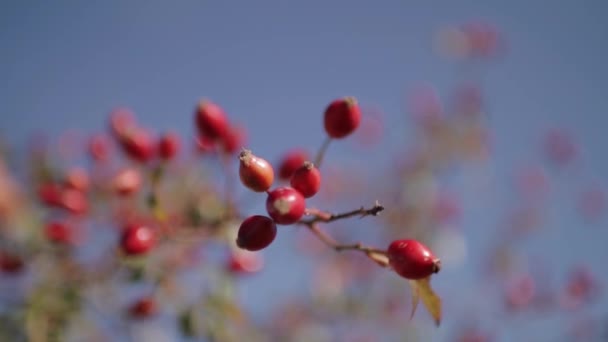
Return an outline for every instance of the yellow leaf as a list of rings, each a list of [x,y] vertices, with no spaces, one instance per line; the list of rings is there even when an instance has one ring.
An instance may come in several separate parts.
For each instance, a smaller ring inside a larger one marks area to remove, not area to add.
[[[412,291],[412,310],[410,319],[415,313],[419,300],[423,300],[421,301],[434,320],[437,326],[440,326],[442,306],[441,300],[433,290],[430,284],[430,277],[418,280],[411,280],[409,281]]]

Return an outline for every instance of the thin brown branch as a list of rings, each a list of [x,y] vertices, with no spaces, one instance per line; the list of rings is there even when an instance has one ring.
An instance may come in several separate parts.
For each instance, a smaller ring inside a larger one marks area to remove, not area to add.
[[[372,216],[377,216],[385,208],[376,201],[373,207],[367,209],[363,207],[355,210],[343,213],[338,214],[334,214],[322,211],[312,208],[307,210],[307,215],[313,216],[313,218],[306,220],[301,220],[299,224],[310,225],[319,222],[323,222],[327,223],[338,220],[343,219],[349,218],[355,216],[360,216],[360,218],[371,215]]]

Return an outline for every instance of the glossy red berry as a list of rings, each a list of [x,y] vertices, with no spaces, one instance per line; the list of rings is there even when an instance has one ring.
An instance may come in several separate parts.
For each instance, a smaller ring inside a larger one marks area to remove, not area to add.
[[[283,155],[280,161],[278,170],[279,178],[283,180],[289,180],[293,174],[298,168],[302,166],[304,162],[310,159],[308,152],[303,149],[294,149],[289,151]]]
[[[139,299],[134,303],[133,303],[129,309],[129,313],[131,317],[140,319],[149,317],[153,315],[157,312],[157,307],[156,303],[153,298],[148,297],[144,297]]]
[[[423,244],[415,240],[406,239],[393,241],[388,248],[388,254],[390,266],[402,277],[415,280],[425,278],[435,273],[439,272],[441,265],[440,259],[435,257],[431,251]]]
[[[305,200],[302,194],[296,190],[290,187],[281,187],[274,190],[269,193],[266,202],[266,208],[269,215],[277,224],[286,225],[292,224],[297,222],[301,219],[305,212]]]
[[[239,229],[236,243],[239,248],[245,249],[251,251],[257,251],[265,248],[271,244],[275,238],[277,233],[276,223],[268,217],[260,215],[255,215],[249,217],[243,221]]]
[[[165,160],[170,160],[174,158],[179,152],[181,144],[180,140],[178,135],[174,133],[166,133],[160,137],[158,144],[158,153],[160,157]]]
[[[145,225],[132,224],[127,226],[123,232],[121,243],[122,250],[128,255],[141,255],[146,253],[154,247],[156,243],[156,239],[155,232],[149,227]]]
[[[251,190],[257,192],[265,192],[270,188],[274,180],[274,171],[271,165],[264,159],[256,156],[249,150],[243,150],[239,156],[240,165],[239,168],[239,174],[242,184]]]
[[[319,190],[321,183],[321,175],[318,169],[310,162],[306,162],[292,174],[290,183],[292,187],[301,193],[305,198],[309,198],[315,195]]]
[[[202,135],[217,141],[225,136],[229,127],[226,115],[223,109],[213,102],[207,100],[203,100],[198,103],[195,112],[195,120],[199,133]]]
[[[324,115],[324,128],[329,137],[336,139],[344,138],[354,132],[361,122],[361,111],[357,101],[354,97],[344,97],[331,102],[329,106],[326,109]]]

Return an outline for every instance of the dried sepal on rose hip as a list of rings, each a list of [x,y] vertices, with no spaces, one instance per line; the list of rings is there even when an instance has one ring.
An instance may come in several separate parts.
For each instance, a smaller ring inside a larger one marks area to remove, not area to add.
[[[269,215],[277,224],[286,225],[294,224],[300,220],[305,213],[306,205],[304,196],[298,191],[290,187],[280,187],[269,192],[266,202],[266,208]]]
[[[212,140],[217,141],[224,138],[229,128],[229,125],[226,114],[220,106],[208,100],[201,100],[198,104],[195,110],[195,121],[198,131],[202,136],[210,138]]]
[[[440,259],[434,256],[430,249],[418,241],[409,239],[392,241],[388,249],[388,256],[390,265],[396,273],[405,278],[415,280],[426,278],[435,273],[439,272],[441,265]]]
[[[239,174],[242,184],[254,192],[265,192],[272,186],[274,179],[274,171],[271,165],[264,159],[254,155],[250,150],[243,149],[239,156],[240,165],[239,168]]]
[[[136,224],[128,224],[124,230],[120,242],[121,250],[127,255],[140,255],[145,254],[151,250],[156,244],[156,232],[146,225]]]
[[[361,120],[361,111],[357,100],[353,97],[345,97],[332,101],[326,109],[324,115],[324,128],[329,137],[336,139],[344,138],[354,132],[360,124]]]
[[[290,181],[290,185],[295,189],[301,193],[305,198],[309,198],[315,195],[319,191],[321,183],[321,175],[319,171],[312,162],[304,162],[293,174]]]
[[[245,219],[240,226],[237,238],[236,243],[239,248],[251,251],[257,251],[265,248],[273,242],[277,233],[276,223],[268,217],[260,215],[254,215]]]

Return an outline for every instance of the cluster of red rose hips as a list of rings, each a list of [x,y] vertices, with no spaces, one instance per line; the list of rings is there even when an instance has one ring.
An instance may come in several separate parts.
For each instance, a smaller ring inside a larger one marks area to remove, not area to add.
[[[277,233],[277,225],[291,225],[299,223],[305,215],[311,214],[306,207],[306,199],[315,196],[320,189],[322,177],[317,165],[321,162],[324,150],[332,139],[342,139],[354,132],[361,122],[361,110],[356,99],[352,97],[343,97],[330,103],[324,113],[324,127],[328,138],[314,162],[306,160],[307,156],[299,151],[295,151],[287,156],[280,167],[279,177],[283,180],[289,180],[289,186],[281,186],[271,189],[275,180],[275,172],[271,164],[265,159],[254,154],[250,150],[244,149],[239,153],[239,176],[242,184],[251,191],[259,193],[267,192],[266,205],[267,215],[252,215],[243,220],[239,228],[236,244],[239,248],[251,251],[258,251],[267,247],[275,240]],[[415,240],[399,240],[391,243],[387,251],[381,251],[388,259],[384,266],[391,266],[400,276],[410,279],[423,279],[440,270],[440,262],[427,247]],[[196,122],[200,134],[208,139],[221,141],[226,133],[227,122],[225,114],[219,106],[207,101],[200,104],[196,114]]]

